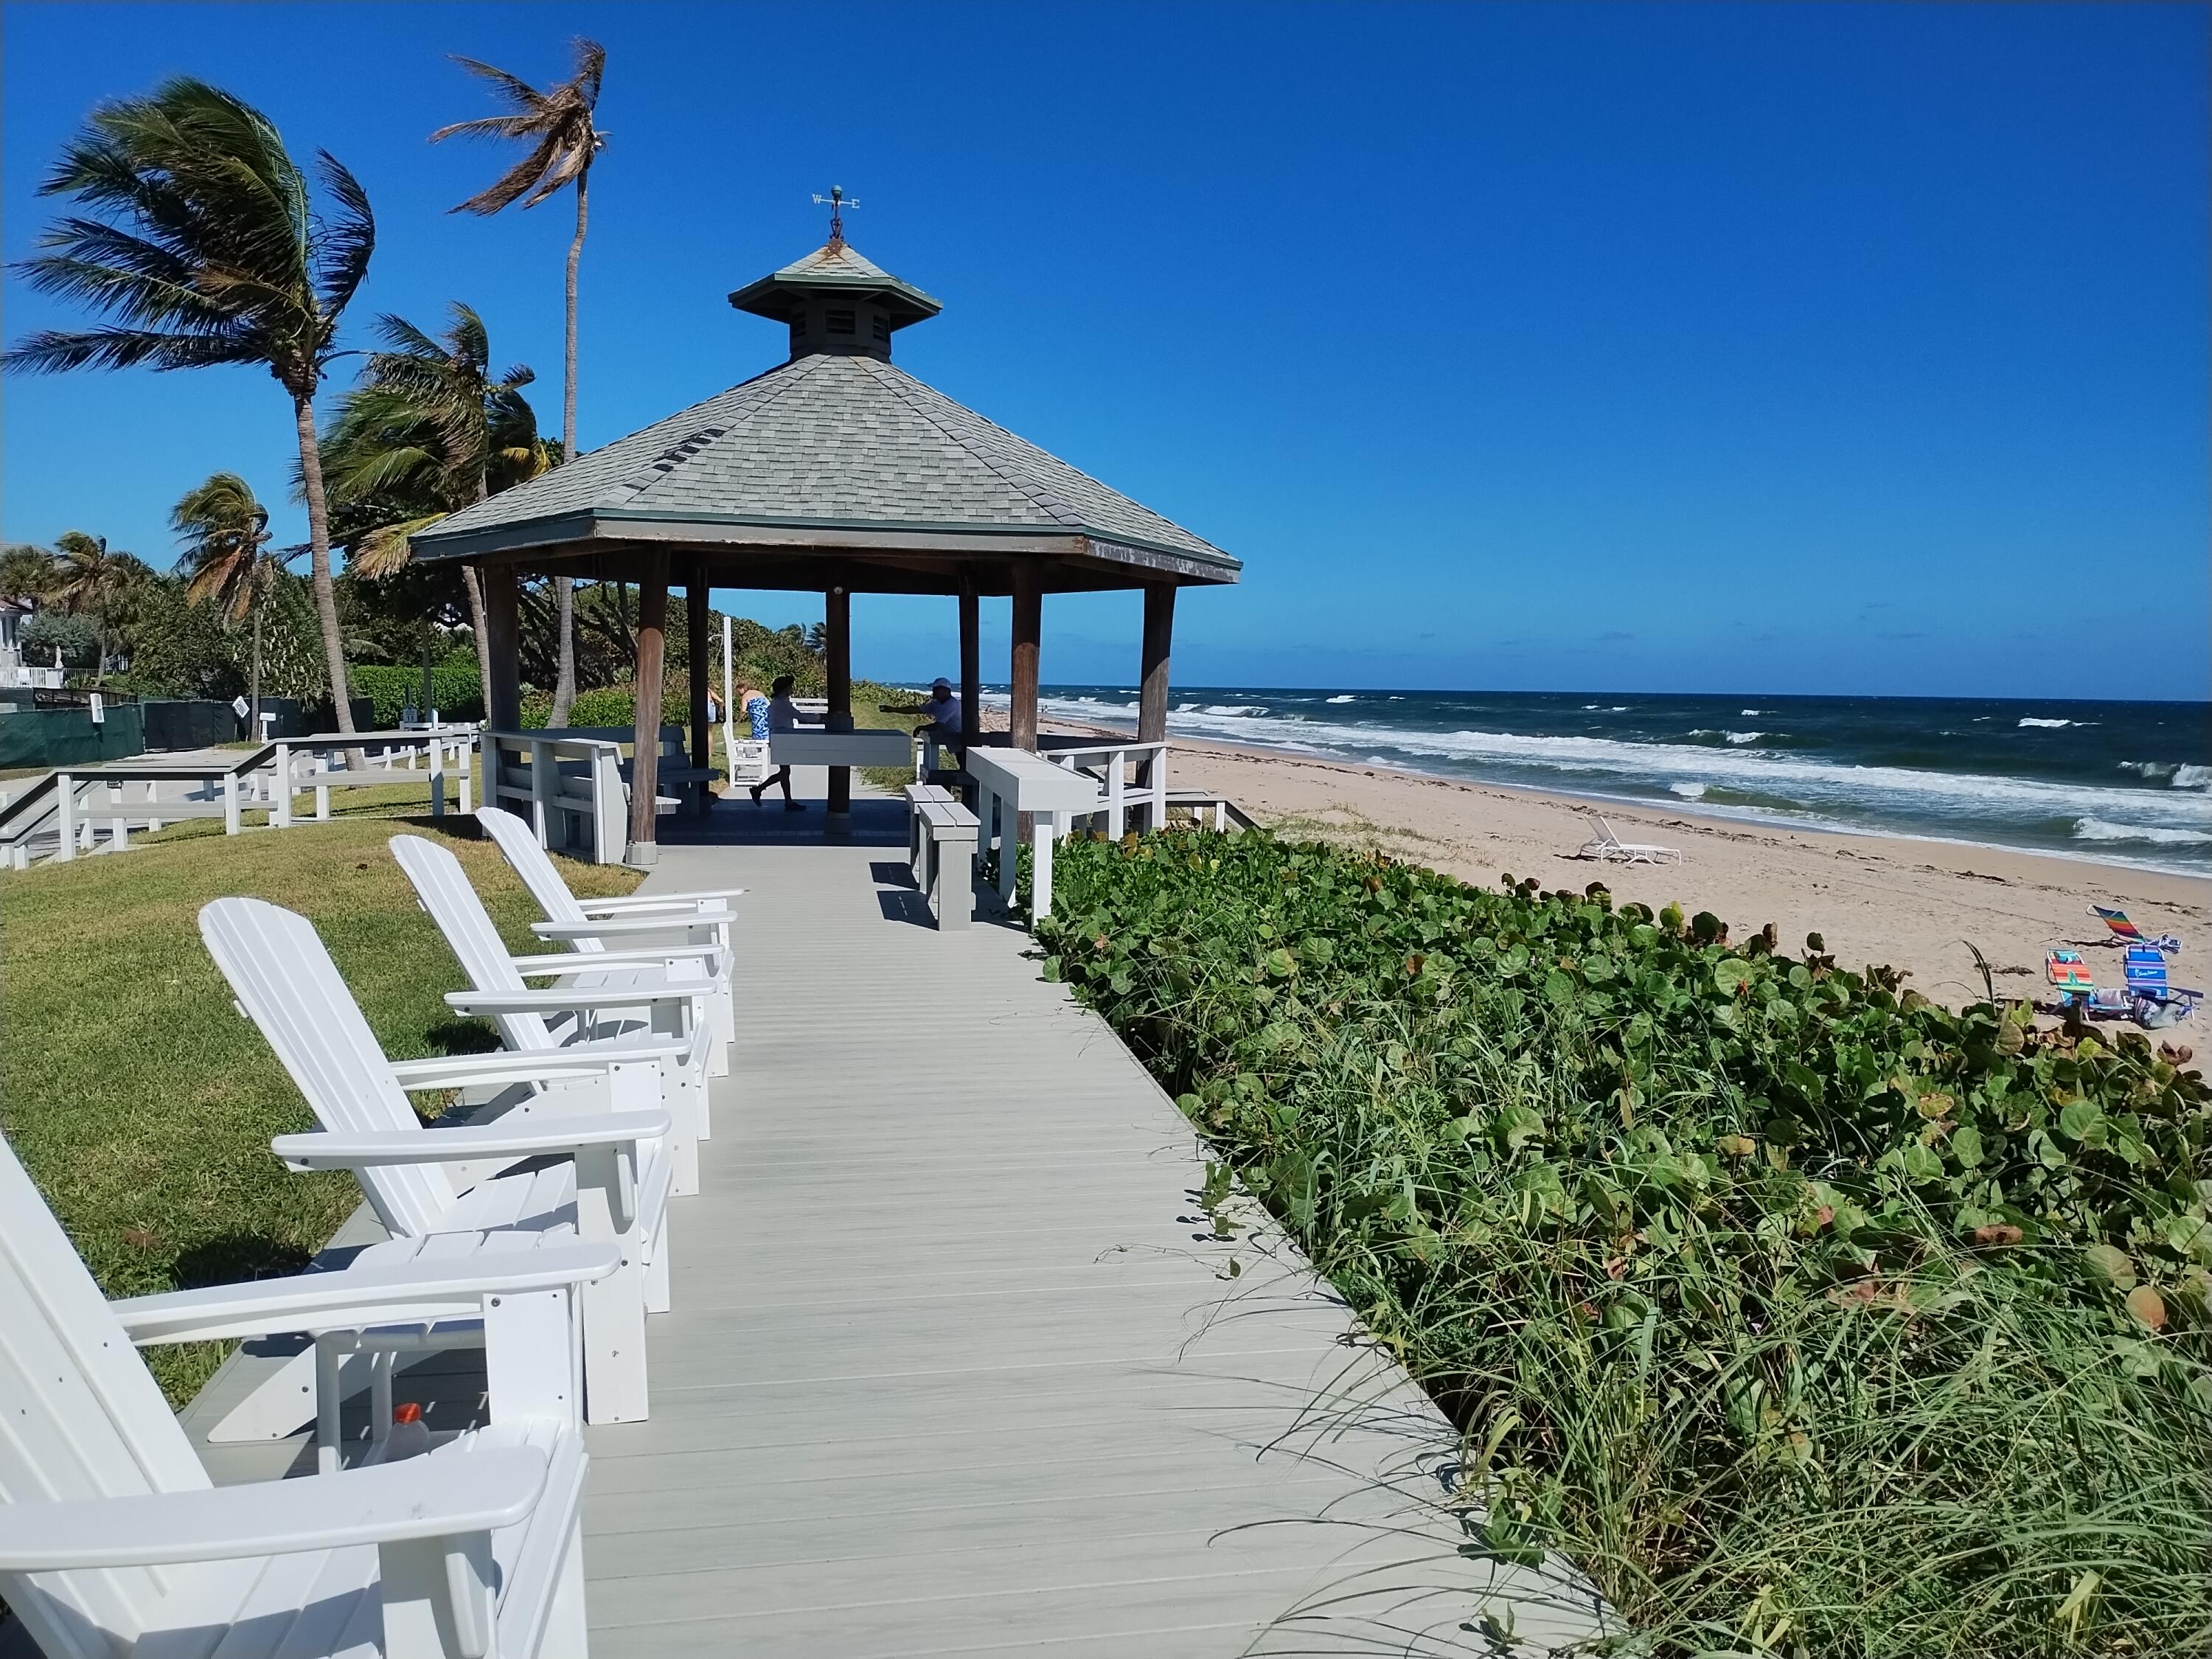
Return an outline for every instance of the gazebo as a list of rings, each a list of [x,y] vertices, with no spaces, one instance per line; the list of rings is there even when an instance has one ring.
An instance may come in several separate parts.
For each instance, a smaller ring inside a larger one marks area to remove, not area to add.
[[[411,539],[416,557],[473,563],[481,574],[492,674],[491,726],[519,725],[518,580],[529,574],[635,582],[640,586],[639,684],[661,683],[668,585],[684,582],[689,604],[692,764],[709,765],[705,634],[712,586],[823,592],[830,730],[851,728],[849,604],[853,592],[957,595],[963,725],[971,738],[979,731],[979,602],[983,594],[1012,596],[1010,741],[1034,750],[1043,594],[1140,588],[1144,597],[1139,740],[1164,738],[1174,599],[1179,586],[1237,581],[1240,562],[1194,534],[933,390],[891,363],[893,335],[940,312],[938,300],[872,264],[848,246],[833,214],[830,240],[814,252],[729,295],[732,306],[788,329],[789,360],[743,384],[451,516]],[[653,842],[659,710],[639,699],[629,840],[649,860]],[[830,771],[830,813],[849,811],[849,769]]]

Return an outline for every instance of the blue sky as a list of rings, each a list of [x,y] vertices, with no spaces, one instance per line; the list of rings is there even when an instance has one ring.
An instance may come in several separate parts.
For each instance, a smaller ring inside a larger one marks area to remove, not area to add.
[[[779,362],[781,331],[727,308],[726,292],[823,240],[811,191],[846,185],[855,246],[945,301],[944,316],[900,335],[901,366],[1239,555],[1243,586],[1185,596],[1176,670],[1182,684],[2205,696],[2209,674],[2208,9],[2203,5],[854,6],[418,5],[7,5],[0,94],[5,253],[20,258],[53,208],[32,192],[89,106],[184,71],[216,80],[268,111],[298,152],[326,146],[362,177],[379,212],[380,248],[350,332],[386,309],[432,323],[452,297],[479,307],[500,359],[533,364],[548,428],[557,428],[563,204],[485,222],[443,211],[492,175],[497,152],[422,142],[429,129],[486,107],[450,52],[550,80],[578,32],[610,50],[583,296],[580,427],[602,444]],[[292,452],[288,409],[267,378],[245,371],[9,380],[0,529],[11,542],[81,526],[166,563],[167,506],[210,470],[233,468],[281,495]],[[1117,596],[1047,602],[1044,678],[1126,683],[1136,665],[1137,604]],[[855,604],[856,667],[912,677],[954,665],[951,603],[864,598]],[[722,600],[775,623],[818,617],[819,600],[740,593]],[[64,318],[11,278],[7,337]],[[986,673],[1003,673],[1004,601],[986,606]]]

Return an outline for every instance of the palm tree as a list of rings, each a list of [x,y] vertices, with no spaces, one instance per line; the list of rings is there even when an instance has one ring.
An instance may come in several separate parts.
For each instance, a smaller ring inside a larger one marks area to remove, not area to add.
[[[56,561],[51,550],[33,544],[21,544],[7,545],[0,553],[0,599],[35,600],[49,596],[56,574]]]
[[[302,548],[269,550],[269,514],[248,484],[236,473],[217,472],[181,498],[171,513],[171,526],[185,544],[179,565],[186,580],[185,596],[193,602],[212,602],[232,624],[250,617],[252,626],[248,732],[260,732],[264,606],[271,587]]]
[[[103,683],[108,659],[115,648],[117,627],[130,616],[135,594],[155,577],[151,568],[132,553],[109,550],[106,538],[70,529],[56,539],[54,572],[47,594],[63,611],[90,618],[100,641],[100,659],[94,675],[95,684]]]
[[[115,324],[88,330],[35,332],[5,355],[7,367],[38,371],[147,366],[161,371],[240,363],[269,370],[291,399],[309,526],[313,587],[339,731],[353,732],[329,553],[328,510],[312,403],[336,345],[338,319],[363,279],[374,244],[374,215],[359,181],[325,151],[314,165],[326,199],[319,208],[309,182],[265,116],[230,94],[191,77],[175,77],[149,96],[101,105],[64,151],[40,193],[74,197],[88,216],[61,218],[40,237],[42,252],[15,267],[39,291],[71,297]]]
[[[409,562],[409,538],[446,515],[545,470],[552,463],[549,447],[538,435],[534,412],[521,393],[534,380],[533,371],[520,364],[492,377],[486,326],[472,307],[457,301],[449,305],[449,326],[435,337],[396,314],[380,317],[376,331],[386,349],[369,355],[361,384],[346,395],[325,438],[332,500],[362,527],[353,544],[353,567],[368,576],[388,575]],[[463,570],[487,708],[490,706],[491,669],[480,580],[472,566]]]
[[[532,146],[526,155],[492,185],[453,210],[489,217],[521,199],[526,210],[548,199],[573,181],[577,219],[566,263],[563,407],[562,450],[564,459],[579,454],[576,428],[577,276],[587,223],[588,171],[606,141],[593,122],[606,57],[601,45],[580,37],[573,42],[574,74],[542,94],[520,77],[477,60],[458,56],[453,60],[489,83],[510,112],[447,125],[430,135],[434,143],[453,136],[525,140]],[[558,615],[558,669],[550,723],[563,726],[575,693],[573,592],[570,578],[557,575],[554,580]]]

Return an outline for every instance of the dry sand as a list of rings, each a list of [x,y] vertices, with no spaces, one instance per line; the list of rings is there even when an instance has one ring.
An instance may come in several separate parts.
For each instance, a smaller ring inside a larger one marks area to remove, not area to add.
[[[1171,787],[1219,793],[1267,827],[1379,850],[1487,885],[1508,873],[1559,889],[1602,879],[1617,900],[1714,912],[1739,939],[1772,921],[1786,950],[1801,949],[1807,932],[1818,931],[1842,966],[1884,962],[1909,971],[1913,988],[1953,1006],[1981,998],[1984,990],[1967,941],[1988,957],[2000,994],[2029,994],[2041,987],[2044,954],[2055,945],[2081,945],[2100,983],[2120,981],[2118,955],[2086,907],[2092,900],[2123,908],[2148,933],[2176,933],[2185,941],[2176,981],[2203,987],[2212,943],[2212,880],[1934,841],[1779,830],[1684,811],[1597,804],[1623,839],[1680,848],[1680,866],[1601,865],[1571,856],[1589,837],[1589,802],[1513,788],[1176,738],[1171,763]],[[2205,1027],[2203,1011],[2173,1034],[2185,1042]]]

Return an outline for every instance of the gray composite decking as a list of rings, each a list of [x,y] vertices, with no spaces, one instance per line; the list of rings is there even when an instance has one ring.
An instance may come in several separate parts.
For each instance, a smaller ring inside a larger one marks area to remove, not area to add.
[[[673,1310],[650,1323],[651,1420],[591,1430],[586,1555],[595,1659],[657,1656],[1132,1655],[1154,1659],[1264,1654],[1497,1654],[1504,1631],[1528,1652],[1595,1629],[1587,1594],[1570,1577],[1473,1559],[1449,1504],[1455,1438],[1428,1400],[1358,1335],[1350,1313],[1271,1227],[1220,1241],[1196,1201],[1206,1162],[1182,1115],[1104,1024],[1040,975],[1024,933],[988,916],[963,934],[927,927],[908,877],[896,803],[860,800],[851,842],[823,845],[816,817],[721,804],[712,844],[665,846],[652,888],[743,885],[738,1039],[702,1157],[702,1193],[672,1205]]]

